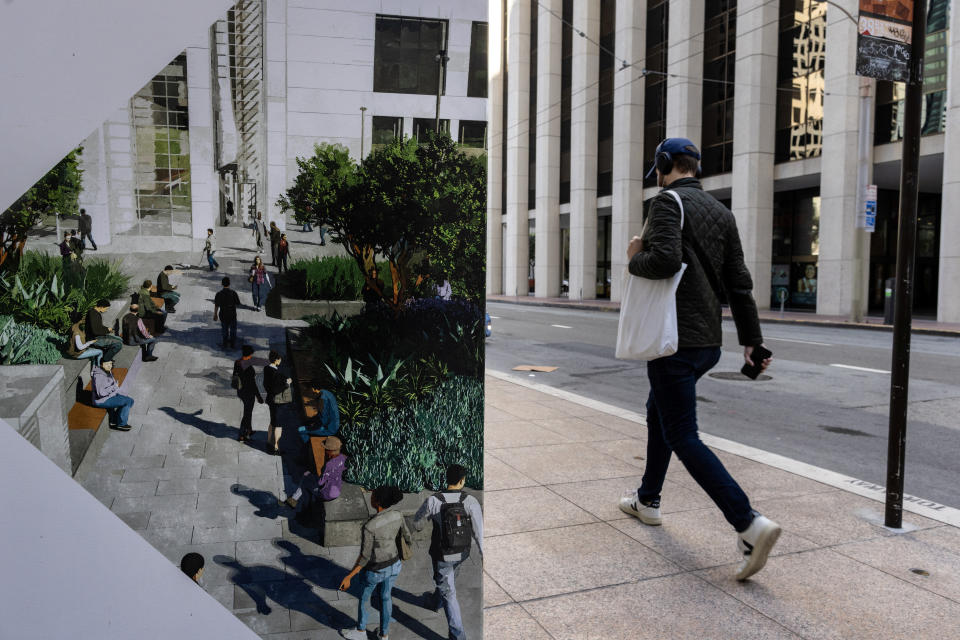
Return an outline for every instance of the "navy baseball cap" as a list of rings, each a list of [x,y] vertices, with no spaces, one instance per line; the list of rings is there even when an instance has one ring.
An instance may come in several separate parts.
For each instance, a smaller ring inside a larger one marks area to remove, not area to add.
[[[698,149],[691,140],[684,138],[665,138],[658,146],[655,152],[655,156],[654,163],[644,178],[649,178],[656,170],[656,156],[663,152],[668,153],[673,157],[679,154],[688,155],[693,157],[700,161],[701,155]]]

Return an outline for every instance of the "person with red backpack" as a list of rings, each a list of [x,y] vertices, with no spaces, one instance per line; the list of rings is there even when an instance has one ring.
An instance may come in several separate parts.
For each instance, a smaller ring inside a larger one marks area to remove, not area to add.
[[[422,530],[428,517],[433,525],[430,552],[433,569],[433,576],[436,587],[428,608],[437,609],[443,606],[447,619],[450,640],[463,640],[467,638],[463,625],[459,604],[457,600],[455,581],[461,565],[469,556],[472,541],[476,542],[477,548],[482,555],[483,524],[481,507],[477,499],[463,491],[467,474],[467,468],[454,463],[448,467],[446,473],[447,489],[430,496],[420,507],[414,517],[413,526],[418,531]]]

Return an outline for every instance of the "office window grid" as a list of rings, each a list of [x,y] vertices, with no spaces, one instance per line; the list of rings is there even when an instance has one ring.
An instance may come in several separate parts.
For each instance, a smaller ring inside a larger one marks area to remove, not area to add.
[[[732,169],[735,61],[736,41],[736,0],[706,0],[705,6],[703,92],[703,123],[701,147],[703,173],[707,175],[728,172]]]
[[[824,86],[824,68],[826,37],[826,4],[810,0],[781,0],[778,64],[777,123],[775,161],[780,162],[819,156],[822,148]]]
[[[538,16],[538,7],[535,3],[531,8],[530,37],[529,98],[528,111],[528,209],[534,209],[536,205],[536,146],[537,124],[537,92]],[[548,19],[554,19],[548,13]]]
[[[659,73],[647,73],[645,80],[644,133],[644,161],[653,161],[656,147],[666,135],[667,81],[666,75],[667,63],[669,4],[668,0],[649,0],[647,8],[646,39],[646,55],[645,68]],[[656,175],[644,179],[644,187],[656,186]]]
[[[572,80],[572,54],[573,32],[572,26],[573,12],[573,0],[563,0],[562,8],[563,26],[561,32],[562,59],[561,66],[561,128],[560,151],[560,176],[559,203],[564,204],[570,202],[571,179],[571,166]]]
[[[439,64],[436,57],[439,52],[447,48],[447,20],[377,15],[376,21],[374,57],[374,91],[378,92],[435,95],[441,81]],[[441,94],[446,91],[441,86]]]
[[[611,52],[615,51],[616,21],[616,0],[600,0],[600,44],[602,48],[599,54],[599,86],[597,191],[598,196],[607,196],[612,194],[613,157],[614,123],[614,99],[615,59]]]

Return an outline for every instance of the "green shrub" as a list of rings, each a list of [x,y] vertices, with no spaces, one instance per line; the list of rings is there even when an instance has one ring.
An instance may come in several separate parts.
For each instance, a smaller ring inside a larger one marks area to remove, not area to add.
[[[483,489],[483,383],[473,378],[456,377],[443,381],[432,396],[377,415],[368,420],[343,424],[339,434],[343,441],[345,451],[350,458],[345,480],[371,489],[381,484],[393,484],[408,492],[418,492],[424,489],[439,490],[445,486],[445,469],[449,464],[458,463],[468,468],[467,485],[475,489]]]
[[[346,256],[328,256],[306,260],[299,260],[290,267],[290,276],[295,285],[291,294],[302,299],[321,300],[359,300],[365,283],[364,277],[353,258]],[[392,287],[388,262],[378,263],[379,277],[387,287]]]
[[[38,328],[28,324],[17,324],[11,316],[0,316],[0,365],[33,364],[55,364],[61,357],[61,351],[65,342],[62,337],[51,331]]]

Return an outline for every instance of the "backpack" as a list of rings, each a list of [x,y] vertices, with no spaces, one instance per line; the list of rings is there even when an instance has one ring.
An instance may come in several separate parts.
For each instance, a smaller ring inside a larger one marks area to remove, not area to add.
[[[466,492],[461,492],[458,502],[447,503],[444,494],[439,492],[434,494],[441,502],[439,522],[440,522],[440,551],[444,556],[462,553],[470,549],[473,532],[472,520],[463,503],[467,497]]]
[[[239,361],[235,361],[233,372],[231,379],[231,387],[234,389],[239,390],[241,386],[241,380],[239,368]]]

